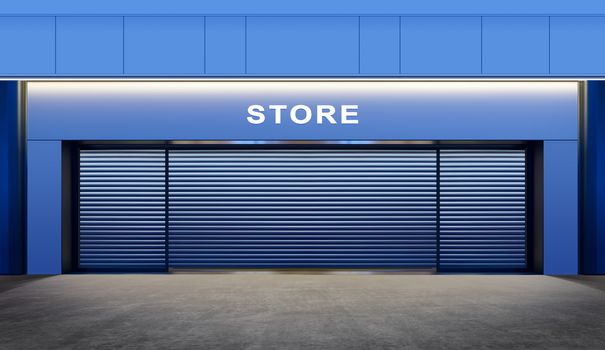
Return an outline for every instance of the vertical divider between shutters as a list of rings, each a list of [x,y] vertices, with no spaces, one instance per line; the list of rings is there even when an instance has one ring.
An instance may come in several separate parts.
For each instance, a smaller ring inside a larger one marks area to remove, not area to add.
[[[441,245],[440,238],[440,212],[441,208],[440,197],[440,189],[441,185],[440,180],[440,162],[441,164],[440,155],[440,149],[437,149],[436,152],[436,271],[439,272],[440,270],[440,243]]]
[[[164,149],[165,155],[165,256],[166,272],[169,272],[169,149]]]

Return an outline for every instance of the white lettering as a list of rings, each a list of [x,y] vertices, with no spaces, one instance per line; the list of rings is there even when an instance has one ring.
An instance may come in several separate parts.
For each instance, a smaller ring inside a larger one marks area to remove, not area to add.
[[[262,124],[269,120],[273,119],[273,124],[281,124],[284,117],[289,118],[292,123],[301,125],[310,123],[314,121],[317,124],[329,124],[334,125],[339,124],[359,124],[358,115],[358,105],[341,105],[337,107],[333,105],[322,104],[311,107],[307,105],[301,104],[295,105],[291,107],[287,105],[270,105],[266,106],[256,104],[248,106],[248,112],[247,121],[252,124]]]
[[[349,119],[349,117],[357,117],[358,113],[357,111],[358,109],[358,105],[342,105],[341,108],[341,123],[344,124],[358,124],[360,120],[354,119]]]
[[[265,120],[265,115],[261,112],[264,112],[264,107],[260,105],[250,105],[248,108],[248,112],[249,116],[247,118],[248,122],[252,124],[260,124],[264,122]]]
[[[291,109],[290,113],[290,117],[293,122],[297,124],[305,124],[309,122],[312,119],[313,115],[311,110],[308,106],[304,105],[296,105]],[[306,113],[303,119],[299,119],[297,115],[297,111],[302,110]]]
[[[287,109],[287,105],[269,105],[269,109],[274,110],[275,112],[275,124],[281,124],[281,111]]]
[[[330,124],[337,124],[337,123],[333,116],[336,110],[334,106],[330,105],[318,105],[317,108],[317,123],[319,124],[323,124],[323,118],[327,119]]]

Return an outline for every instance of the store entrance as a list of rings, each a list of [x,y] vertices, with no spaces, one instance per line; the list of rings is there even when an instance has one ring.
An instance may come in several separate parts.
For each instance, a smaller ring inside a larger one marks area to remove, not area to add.
[[[78,268],[85,271],[190,268],[273,268],[318,268],[337,269],[418,268],[515,271],[527,269],[526,149],[519,147],[397,147],[350,145],[300,145],[284,147],[255,145],[232,147],[82,147],[79,151],[78,190]]]

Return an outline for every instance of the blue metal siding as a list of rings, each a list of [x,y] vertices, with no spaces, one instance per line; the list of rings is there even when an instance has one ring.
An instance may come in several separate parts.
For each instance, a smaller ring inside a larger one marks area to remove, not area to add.
[[[254,74],[353,74],[359,73],[359,17],[248,17],[247,22],[247,72]]]
[[[494,74],[544,75],[549,74],[549,17],[483,17],[482,54],[483,74]]]
[[[246,17],[239,17],[206,17],[206,74],[246,74]]]
[[[27,274],[60,274],[62,270],[62,249],[61,245],[62,233],[61,212],[62,188],[61,181],[62,151],[61,141],[28,141],[27,146],[28,151],[27,162]]]
[[[579,253],[578,248],[579,238],[577,234],[578,230],[578,143],[571,141],[544,141],[544,188],[550,191],[544,190],[544,274],[565,274],[574,275],[578,273]]]
[[[204,17],[124,17],[124,73],[129,74],[141,74],[145,75],[162,74],[204,74]]]
[[[472,75],[481,73],[481,17],[402,17],[401,22],[401,70],[403,74],[422,75]]]
[[[562,142],[577,150],[577,95],[574,83],[549,82],[504,83],[494,86],[487,82],[465,83],[423,83],[407,87],[405,82],[389,83],[380,82],[359,84],[347,82],[288,82],[297,86],[289,90],[280,88],[280,82],[196,83],[178,83],[166,82],[154,85],[154,98],[129,84],[144,84],[133,82],[113,83],[109,90],[100,83],[58,83],[36,82],[29,84],[28,115],[30,144],[45,138],[53,142],[70,138],[77,140],[106,138],[115,140],[150,139],[169,139],[176,135],[198,140],[202,137],[238,140],[233,135],[263,136],[284,139],[325,139],[326,135],[341,139],[350,134],[356,139],[400,139],[421,137],[445,139],[464,138],[475,140],[490,137],[495,140],[510,140],[522,137],[554,143]],[[544,238],[552,252],[545,251],[545,271],[552,274],[577,273],[577,217],[561,215],[577,210],[577,201],[567,196],[566,192],[578,187],[577,176],[562,176],[577,166],[577,154],[545,145],[545,175],[544,191],[546,199]],[[325,130],[318,126],[280,129],[284,124],[258,129],[240,123],[246,118],[242,113],[250,102],[269,104],[281,94],[285,94],[289,101],[328,101],[332,103],[345,103],[351,99],[368,106],[365,113],[372,117],[360,119],[366,124],[359,128],[343,128],[332,125]],[[40,169],[29,173],[29,202],[44,205],[29,207],[37,219],[29,229],[30,244],[58,251],[27,257],[37,266],[43,266],[46,271],[61,271],[60,246],[46,243],[48,239],[60,241],[60,231],[54,218],[39,213],[61,212],[60,182],[48,182],[47,159],[47,148],[33,147],[28,150],[31,169]],[[204,100],[205,91],[213,91],[215,97]],[[41,188],[38,183],[44,183],[52,188]],[[49,168],[51,173],[57,170],[57,164]],[[59,233],[48,236],[50,228]],[[221,99],[216,98],[217,89],[221,91]],[[575,239],[576,245],[568,244]]]
[[[8,170],[12,168],[10,158],[11,153],[17,153],[11,147],[11,133],[16,131],[16,127],[11,125],[11,118],[12,114],[9,101],[6,101],[10,95],[10,87],[6,81],[0,84],[0,274],[8,274],[13,269],[10,263],[11,247],[10,242],[14,234],[11,230],[10,223],[10,207],[15,204],[9,194],[12,183],[10,179],[12,173]],[[17,96],[12,96],[15,100]]]
[[[605,274],[605,151],[605,81],[590,81],[587,85],[587,99],[586,138],[583,181],[583,218],[582,261],[582,273],[591,274]]]
[[[57,74],[93,75],[98,74],[123,74],[123,17],[58,17],[56,27],[56,70]]]
[[[577,74],[600,75],[605,74],[605,47],[602,43],[605,36],[605,17],[551,17],[551,72],[554,74]]]
[[[55,17],[0,17],[0,46],[2,49],[2,54],[0,54],[0,74],[39,74],[46,75],[55,73],[55,37],[54,33]]]
[[[52,17],[0,17],[0,45],[12,54],[0,57],[0,76],[115,76],[142,75],[202,76],[206,75],[343,76],[393,75],[408,76],[530,76],[605,75],[605,49],[597,44],[605,32],[605,16],[513,16],[494,16],[488,12],[472,16],[436,15],[370,16],[361,13],[345,16],[274,15],[270,16],[255,16],[244,12],[235,17],[203,14],[197,16],[142,16],[128,13],[112,16],[64,16]],[[208,33],[196,23],[205,19]],[[400,20],[402,29],[394,23]]]
[[[400,47],[400,21],[399,17],[360,17],[360,45],[359,49],[360,61],[360,73],[365,74],[400,74],[400,61],[399,57]]]
[[[499,0],[495,1],[473,0],[458,0],[454,3],[450,0],[416,0],[412,1],[390,0],[302,0],[285,2],[280,0],[225,0],[219,1],[175,0],[171,1],[161,0],[91,0],[87,1],[75,0],[20,0],[0,2],[0,13],[13,14],[102,14],[130,14],[134,13],[146,15],[178,14],[238,15],[243,13],[251,15],[355,15],[359,14],[366,15],[401,14],[426,15],[537,15],[547,14],[574,15],[579,14],[586,15],[605,14],[605,4],[600,0],[531,0]]]
[[[246,45],[246,21],[255,16],[270,18],[288,18],[293,15],[337,18],[341,16],[358,19],[362,23],[365,17],[380,18],[426,16],[443,17],[447,23],[451,17],[483,17],[482,46],[483,71],[479,73],[461,73],[454,69],[436,75],[489,77],[501,75],[512,76],[528,75],[537,76],[581,75],[604,76],[604,50],[600,42],[604,32],[605,4],[601,0],[557,1],[538,1],[514,0],[498,3],[475,0],[461,0],[454,7],[448,0],[408,1],[385,0],[371,1],[348,1],[335,6],[333,2],[321,0],[287,3],[270,0],[255,1],[231,0],[224,2],[201,2],[192,0],[164,1],[159,0],[126,2],[119,0],[91,1],[60,0],[56,1],[20,0],[0,2],[0,43],[4,53],[0,59],[0,76],[93,76],[98,75],[127,76],[121,68],[125,65],[122,38],[125,34],[119,23],[126,16],[172,16],[193,15],[220,18],[225,15],[242,16],[240,21],[234,21],[232,30],[237,42],[227,48],[218,45],[210,47],[204,54],[217,62],[217,71],[208,69],[205,74],[271,75],[279,76],[336,75],[358,76],[383,74],[397,76],[397,73],[372,73],[364,69],[363,29],[352,27],[361,42],[357,52],[359,63],[358,72],[341,73],[338,66],[341,61],[346,65],[351,64],[351,56],[330,59],[330,65],[325,71],[309,73],[307,63],[302,71],[295,68],[279,67],[272,73],[250,73],[245,70],[251,48]],[[550,19],[549,41],[539,40],[544,35],[536,21],[537,28],[524,23],[526,35],[520,36],[513,25],[543,16]],[[378,50],[392,50],[391,39],[403,33],[384,29],[385,42],[377,42]],[[498,23],[496,30],[488,21],[493,16],[512,16],[509,23]],[[180,73],[177,66],[165,73],[140,73],[145,74],[185,75],[202,76],[204,73]],[[380,57],[370,56],[388,63],[399,59],[400,51]],[[544,73],[544,47],[547,43],[551,47],[547,55],[552,71]],[[466,55],[475,60],[475,48],[468,52],[457,52],[456,57]],[[273,50],[266,50],[255,59],[271,58]],[[566,157],[552,162],[558,166],[573,158]],[[553,271],[567,271],[563,265],[553,265]],[[560,182],[552,181],[550,190],[556,190]],[[442,62],[438,62],[428,69],[441,69]],[[535,139],[556,138],[553,133]],[[46,139],[60,140],[61,135],[56,134]],[[462,45],[454,50],[465,51],[469,46]],[[109,128],[90,135],[103,135]],[[413,76],[418,74],[405,72],[400,76]],[[121,136],[127,139],[130,131],[124,131]],[[43,174],[34,176],[33,180],[40,181]],[[56,29],[51,24],[58,15]],[[575,128],[569,127],[569,134],[575,134]],[[502,125],[492,125],[493,129],[500,130]],[[98,25],[109,21],[116,25]],[[71,25],[63,24],[71,21],[80,23]],[[35,147],[32,152],[45,152]],[[35,199],[45,198],[41,192]],[[50,200],[49,205],[54,206],[59,204]],[[528,131],[527,135],[533,135],[536,130]],[[554,235],[557,226],[551,226]],[[146,124],[137,121],[137,126]]]
[[[22,220],[24,213],[22,206],[23,200],[22,195],[24,181],[23,177],[22,150],[23,137],[18,110],[19,83],[4,80],[0,84],[0,274],[20,274],[24,272],[24,257],[25,240]]]

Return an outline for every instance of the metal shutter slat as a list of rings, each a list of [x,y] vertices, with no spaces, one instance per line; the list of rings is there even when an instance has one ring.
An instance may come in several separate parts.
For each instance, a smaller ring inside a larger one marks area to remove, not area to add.
[[[306,267],[349,268],[372,267],[435,267],[436,258],[436,152],[428,150],[417,151],[317,150],[226,150],[212,151],[170,150],[169,156],[169,264],[173,267]]]
[[[526,208],[525,195],[526,189],[525,150],[441,150],[440,155],[440,241],[439,267],[445,269],[526,269]]]
[[[117,269],[164,268],[166,263],[165,250],[166,243],[165,168],[165,150],[80,150],[79,185],[79,267],[83,269]]]
[[[244,267],[358,268],[379,267],[435,267],[438,261],[441,269],[521,269],[526,267],[526,194],[525,152],[521,150],[440,150],[439,176],[437,170],[437,150],[281,150],[259,149],[237,150],[97,150],[80,151],[79,266],[84,269],[116,269],[165,268],[166,262],[173,267],[233,268]]]

